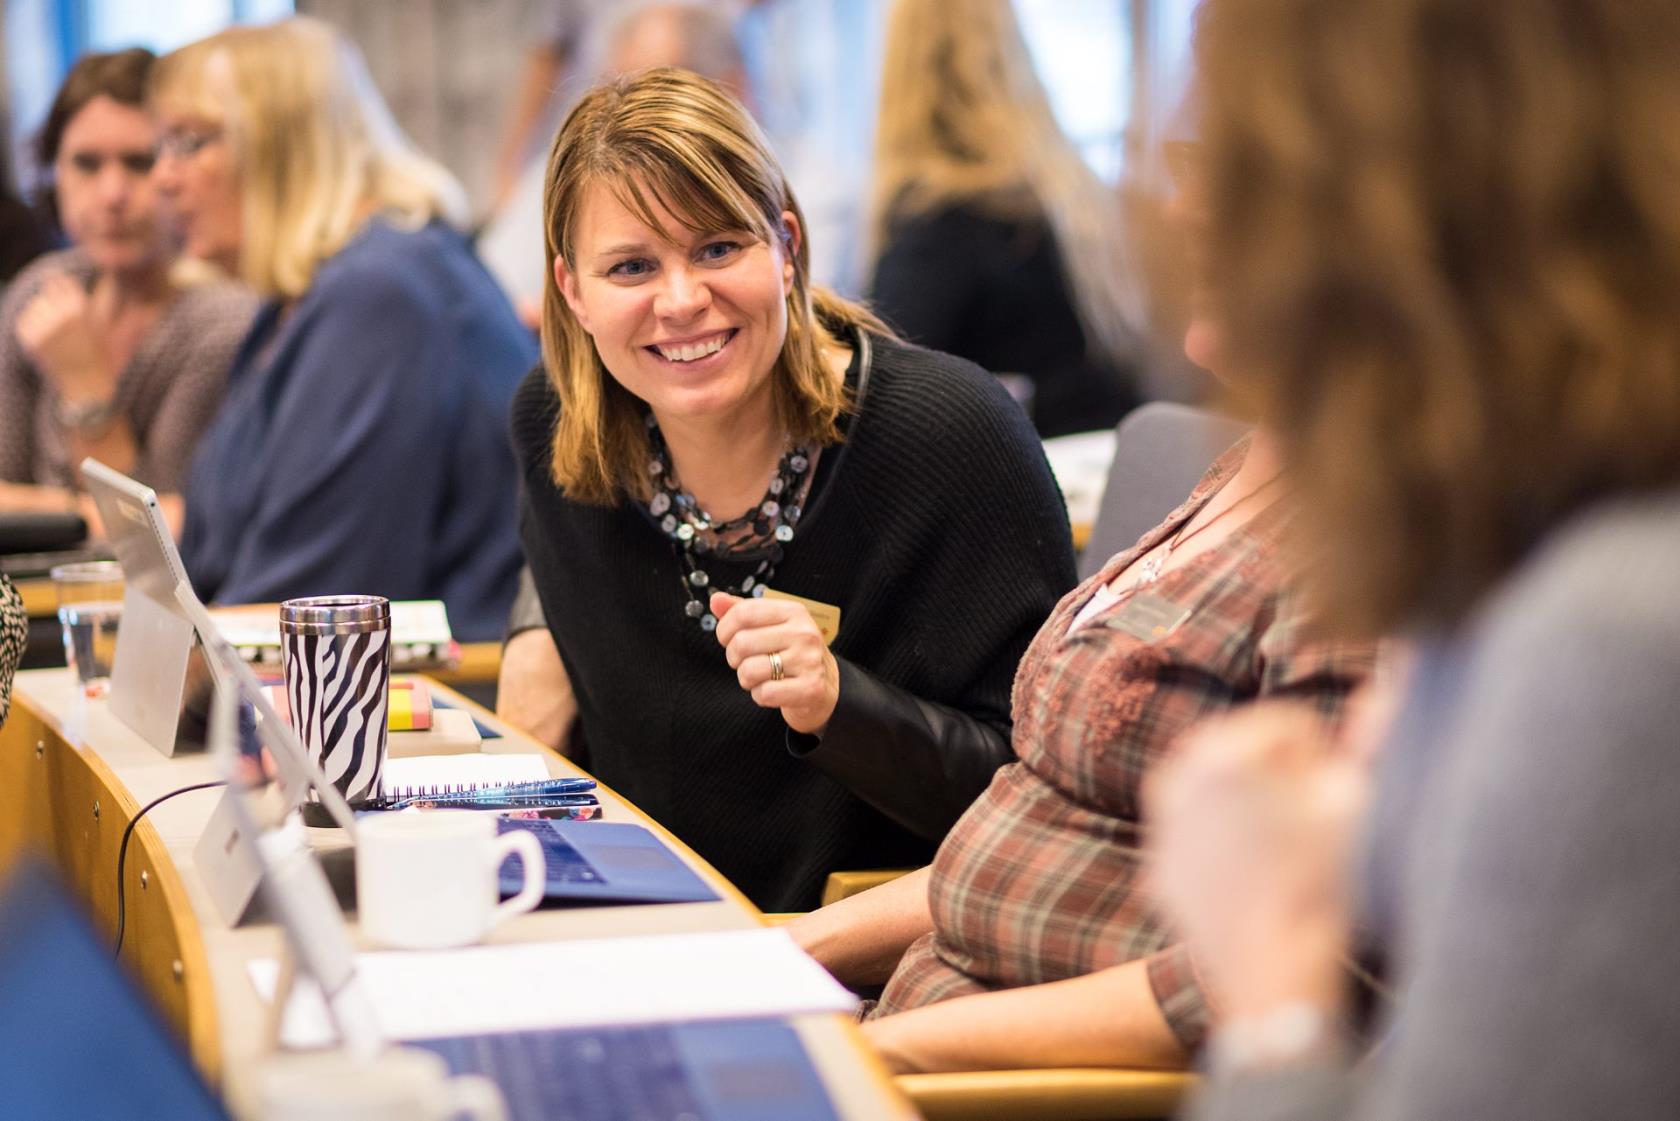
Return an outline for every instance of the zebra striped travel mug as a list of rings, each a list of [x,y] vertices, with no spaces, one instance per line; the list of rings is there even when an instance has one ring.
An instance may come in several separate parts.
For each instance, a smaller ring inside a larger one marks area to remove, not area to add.
[[[352,807],[378,796],[387,752],[387,718],[390,651],[390,604],[384,597],[347,595],[301,598],[284,601],[280,607],[282,666],[293,727],[306,748]],[[306,804],[305,820],[311,824],[331,822],[324,815],[310,814]]]

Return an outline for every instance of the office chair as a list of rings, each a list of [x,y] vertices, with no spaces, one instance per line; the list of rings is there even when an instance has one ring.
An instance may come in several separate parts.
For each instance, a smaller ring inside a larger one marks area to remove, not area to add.
[[[1209,410],[1172,402],[1150,402],[1130,412],[1117,426],[1114,456],[1091,535],[1079,558],[1079,574],[1082,580],[1098,571],[1110,557],[1130,546],[1185,500],[1212,462],[1249,427],[1244,422]]]

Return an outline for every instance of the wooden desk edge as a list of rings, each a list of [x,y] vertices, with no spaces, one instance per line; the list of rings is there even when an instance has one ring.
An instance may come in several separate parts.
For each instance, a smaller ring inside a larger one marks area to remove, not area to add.
[[[872,1084],[911,1116],[919,1116],[910,1097],[863,1034],[859,1023],[852,1017],[839,1017],[844,1021],[843,1028],[866,1071]]]
[[[219,1085],[222,1072],[222,1054],[219,1020],[213,993],[207,987],[211,976],[208,955],[198,918],[181,875],[162,838],[148,818],[136,825],[130,843],[155,873],[155,884],[164,894],[182,970],[174,980],[184,988],[186,1010],[185,1039],[192,1057],[209,1084]],[[99,753],[76,744],[56,713],[41,710],[27,694],[14,695],[15,709],[4,734],[26,735],[17,717],[17,708],[26,711],[46,736],[55,739],[57,749],[75,753],[101,789],[102,797],[121,810],[123,826],[133,821],[141,806]],[[139,858],[128,861],[128,879],[138,879]],[[128,942],[124,951],[131,961],[142,947]]]
[[[495,683],[498,679],[502,647],[500,642],[471,642],[459,644],[460,660],[455,666],[444,669],[421,671],[426,677],[449,686]]]
[[[1154,1118],[1172,1115],[1186,1091],[1194,1084],[1195,1076],[1188,1072],[1139,1069],[1059,1068],[899,1075],[896,1083],[928,1121],[1018,1121],[1024,1117],[1086,1118],[1095,1119]],[[1046,1107],[1046,1098],[1054,1098],[1054,1107]]]
[[[57,592],[51,580],[43,578],[31,578],[13,581],[28,616],[32,618],[40,618],[57,616]]]

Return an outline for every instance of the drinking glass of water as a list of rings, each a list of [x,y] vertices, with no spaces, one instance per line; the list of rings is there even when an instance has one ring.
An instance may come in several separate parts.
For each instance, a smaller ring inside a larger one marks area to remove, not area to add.
[[[105,561],[60,565],[50,570],[57,593],[58,609],[67,664],[74,670],[86,693],[91,696],[101,695],[107,688],[115,651],[124,591],[122,569],[117,562]]]

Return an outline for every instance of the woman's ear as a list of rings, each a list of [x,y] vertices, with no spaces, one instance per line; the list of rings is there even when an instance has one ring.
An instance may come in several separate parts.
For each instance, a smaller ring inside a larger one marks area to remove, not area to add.
[[[802,233],[798,217],[791,211],[783,211],[780,219],[782,244],[784,260],[784,283],[791,285],[794,278],[797,254],[802,240]]]
[[[586,333],[593,334],[578,288],[575,273],[568,268],[563,257],[556,255],[553,265],[553,273],[555,282],[566,303]]]

